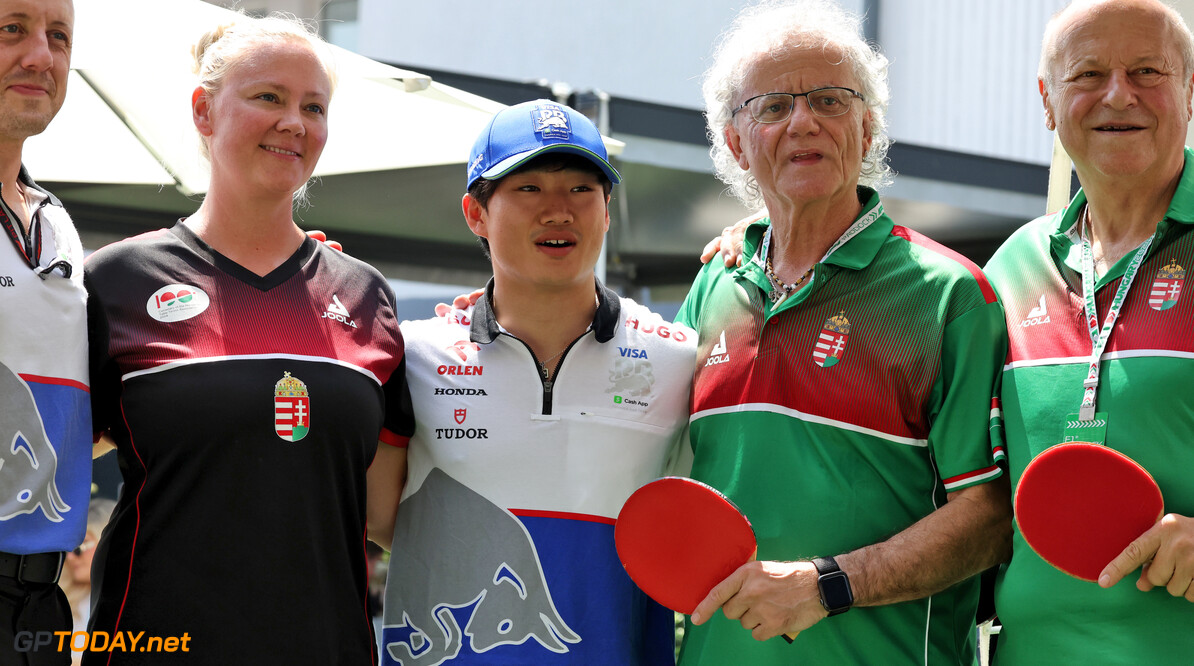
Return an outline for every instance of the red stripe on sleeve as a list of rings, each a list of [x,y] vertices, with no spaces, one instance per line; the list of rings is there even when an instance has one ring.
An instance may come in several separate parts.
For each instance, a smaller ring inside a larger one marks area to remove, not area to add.
[[[945,246],[940,244],[917,232],[895,224],[891,233],[912,243],[930,250],[957,262],[968,270],[974,277],[987,303],[993,303],[996,299],[995,292],[986,277],[976,265],[962,255]]]
[[[398,448],[407,448],[409,443],[410,437],[396,434],[387,429],[383,428],[379,434],[379,441]]]

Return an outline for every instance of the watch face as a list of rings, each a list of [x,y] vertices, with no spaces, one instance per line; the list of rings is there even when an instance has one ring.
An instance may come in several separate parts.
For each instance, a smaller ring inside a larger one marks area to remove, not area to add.
[[[853,603],[852,591],[847,577],[844,572],[840,571],[820,576],[818,582],[823,606],[832,613],[836,611],[841,612],[848,609]]]

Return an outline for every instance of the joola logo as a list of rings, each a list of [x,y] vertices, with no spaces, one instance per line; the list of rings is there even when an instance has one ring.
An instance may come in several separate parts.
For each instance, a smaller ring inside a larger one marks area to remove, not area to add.
[[[458,376],[479,376],[483,374],[483,366],[457,366],[439,365],[437,371],[439,375]]]
[[[485,389],[459,388],[436,388],[434,392],[435,395],[468,396],[487,396]]]
[[[719,343],[718,341],[711,350],[708,358],[705,367],[723,363],[729,361],[728,349],[726,343],[725,331],[723,330],[720,335]]]
[[[1048,315],[1045,300],[1045,295],[1041,294],[1037,307],[1032,308],[1025,319],[1020,324],[1021,327],[1028,327],[1037,325],[1050,323],[1050,318]]]
[[[622,357],[627,358],[636,358],[647,359],[648,357],[646,350],[634,348],[627,348],[619,347],[618,349]]]
[[[333,302],[328,305],[326,310],[323,314],[321,318],[332,319],[353,328],[358,328],[347,309],[340,301],[337,294],[333,294]]]

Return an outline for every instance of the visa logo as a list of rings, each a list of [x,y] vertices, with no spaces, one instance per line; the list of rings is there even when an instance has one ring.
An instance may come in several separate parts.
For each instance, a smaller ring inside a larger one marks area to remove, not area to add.
[[[647,350],[634,348],[625,348],[619,347],[618,349],[622,357],[627,358],[634,358],[647,359],[648,357],[646,351]]]

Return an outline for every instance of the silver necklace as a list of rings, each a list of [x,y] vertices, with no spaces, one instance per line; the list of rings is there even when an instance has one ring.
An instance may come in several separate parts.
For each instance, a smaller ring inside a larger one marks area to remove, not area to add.
[[[550,357],[542,361],[537,361],[541,376],[545,381],[551,379],[551,371],[548,366],[551,362],[561,355],[569,346],[566,346]]]

